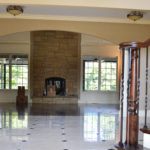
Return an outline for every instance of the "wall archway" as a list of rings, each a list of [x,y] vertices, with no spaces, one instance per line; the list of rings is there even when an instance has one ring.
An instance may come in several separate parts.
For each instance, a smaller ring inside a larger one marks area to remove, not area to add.
[[[40,20],[12,19],[0,19],[0,36],[1,36],[18,32],[32,31],[45,30],[55,30],[68,31],[73,32],[82,33],[95,36],[117,44],[127,41],[144,41],[150,37],[150,25],[131,24],[111,23],[88,22],[86,22],[60,21]]]

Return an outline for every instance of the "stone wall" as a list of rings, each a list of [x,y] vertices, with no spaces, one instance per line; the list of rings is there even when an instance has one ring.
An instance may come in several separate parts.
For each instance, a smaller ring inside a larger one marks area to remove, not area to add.
[[[31,73],[31,91],[32,91],[31,95],[34,97],[41,96],[43,95],[43,91],[45,84],[45,79],[49,77],[61,77],[66,79],[66,90],[67,94],[73,94],[79,96],[80,82],[80,44],[81,38],[80,34],[76,33],[67,32],[59,31],[36,31],[31,33],[31,69],[30,67]]]

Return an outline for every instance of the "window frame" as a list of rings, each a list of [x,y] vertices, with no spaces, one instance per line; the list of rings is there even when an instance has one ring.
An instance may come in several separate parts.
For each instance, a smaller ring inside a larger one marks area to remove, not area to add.
[[[18,90],[16,89],[12,89],[12,65],[27,65],[28,67],[27,66],[28,70],[28,81],[27,79],[28,88],[24,90],[28,90],[29,88],[29,63],[25,64],[16,64],[12,63],[13,56],[16,56],[25,57],[23,58],[27,57],[28,59],[28,63],[29,61],[29,55],[28,54],[24,54],[23,52],[23,54],[13,53],[2,53],[1,52],[0,57],[3,56],[5,59],[5,55],[9,60],[9,63],[8,64],[4,64],[4,73],[3,71],[4,77],[4,81],[3,85],[4,83],[4,88],[2,89],[0,89],[0,91],[5,90]],[[6,71],[6,66],[9,66],[9,88],[6,89],[6,73],[5,69]]]
[[[100,62],[100,58],[96,56],[84,56],[85,58],[84,57],[82,63],[83,61],[83,69],[82,82],[82,90],[86,92],[87,91],[94,91],[92,92],[96,91],[99,91],[100,89],[100,83],[99,85],[100,81],[100,77],[99,79],[100,73],[100,64],[99,66]],[[97,59],[98,63],[98,67],[99,71],[98,72],[98,89],[96,90],[85,90],[85,62],[86,62],[90,61],[88,62],[92,61],[93,63],[94,59]],[[87,59],[88,57],[89,59],[90,60]]]
[[[104,92],[118,92],[118,85],[119,87],[118,82],[118,56],[114,57],[109,57],[105,56],[107,57],[102,56],[104,57],[98,56],[83,56],[82,63],[83,63],[82,66],[83,66],[82,73],[82,91],[85,92],[99,92],[97,91]],[[107,59],[105,58],[112,59],[116,59],[116,90],[101,90],[101,62],[103,59]],[[85,84],[85,62],[88,61],[94,61],[91,59],[90,58],[97,58],[97,59],[99,63],[99,67],[98,65],[99,70],[98,75],[98,89],[96,90],[85,90],[85,86],[84,88]],[[88,59],[89,57],[89,60]]]
[[[12,88],[12,65],[18,65],[19,67],[19,65],[23,66],[28,66],[28,64],[13,64],[12,62],[11,67],[11,89],[13,90],[17,90],[17,87],[16,89]],[[27,80],[27,84],[29,87],[29,82]],[[28,89],[27,87],[27,89],[25,88],[27,91]],[[29,67],[27,67],[27,68],[28,68]],[[28,74],[27,73],[27,75],[28,75]]]
[[[114,57],[101,57],[100,62],[100,91],[103,92],[109,92],[107,91],[113,92],[117,92],[118,90],[118,56]],[[104,59],[116,59],[116,90],[101,90],[101,61]]]

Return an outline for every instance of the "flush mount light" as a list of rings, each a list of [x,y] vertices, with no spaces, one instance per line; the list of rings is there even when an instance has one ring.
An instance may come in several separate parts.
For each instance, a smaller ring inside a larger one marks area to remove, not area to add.
[[[11,5],[7,7],[7,12],[15,16],[18,15],[22,14],[23,12],[23,8],[21,6],[17,6]]]
[[[142,17],[143,19],[143,13],[142,13],[138,11],[134,11],[130,12],[127,16],[127,18],[133,21],[136,21],[141,19]]]

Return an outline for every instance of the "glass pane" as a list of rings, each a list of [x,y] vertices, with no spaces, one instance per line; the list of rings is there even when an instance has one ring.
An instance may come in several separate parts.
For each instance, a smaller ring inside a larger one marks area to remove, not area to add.
[[[17,89],[19,85],[20,86],[25,86],[26,89],[28,86],[28,65],[12,65],[12,89]]]
[[[105,58],[107,59],[102,59],[101,64],[101,90],[116,90],[116,86],[117,80],[116,82],[117,70],[117,59],[115,63],[114,58],[112,58],[112,62],[111,63],[111,58]]]
[[[99,61],[95,61],[95,60],[93,61],[84,61],[85,65],[83,66],[85,66],[84,71],[85,75],[84,73],[84,79],[85,77],[84,82],[84,90],[98,90],[98,83],[99,67]]]

